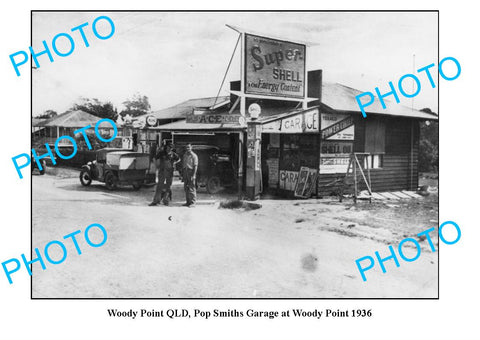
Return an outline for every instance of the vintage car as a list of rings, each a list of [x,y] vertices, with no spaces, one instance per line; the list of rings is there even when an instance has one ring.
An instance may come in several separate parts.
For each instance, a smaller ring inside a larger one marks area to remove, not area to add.
[[[112,190],[119,185],[132,185],[135,190],[138,190],[145,182],[147,170],[149,169],[150,163],[148,154],[141,153],[112,148],[105,148],[97,151],[96,160],[89,162],[83,166],[80,175],[80,181],[82,185],[89,186],[93,180],[104,182],[109,190]]]
[[[53,159],[48,156],[44,158],[42,158],[42,167],[44,162],[47,166],[53,166],[57,163],[58,158],[56,155],[55,149],[53,144],[49,144],[50,149],[52,153],[53,157],[55,161],[55,164],[54,164],[52,160]],[[33,146],[35,150],[37,155],[39,156],[43,155],[48,154],[47,148],[46,148],[45,144],[38,144]],[[38,166],[33,164],[35,161],[32,153],[32,159],[31,157],[32,162],[32,166],[36,166],[38,169]]]
[[[34,170],[37,169],[40,175],[44,175],[46,171],[46,161],[43,159],[42,158],[39,162],[41,163],[42,169],[41,171],[37,163],[33,157],[32,155],[31,162],[32,166],[31,170],[33,175]]]
[[[234,169],[231,157],[229,154],[220,151],[218,147],[210,145],[192,145],[193,152],[197,154],[199,161],[199,165],[197,171],[197,185],[201,187],[206,187],[207,192],[211,194],[217,193],[224,188],[233,186],[235,183]],[[177,169],[182,179],[182,165],[180,161],[177,165]],[[182,158],[184,153],[184,147],[180,147],[179,154],[180,158]]]

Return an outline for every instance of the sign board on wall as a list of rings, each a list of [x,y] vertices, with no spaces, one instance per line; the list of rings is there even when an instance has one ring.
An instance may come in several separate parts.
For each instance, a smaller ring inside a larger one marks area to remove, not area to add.
[[[269,187],[275,188],[278,186],[279,178],[279,159],[277,158],[273,158],[271,159],[267,159],[268,175],[268,181]]]
[[[318,109],[308,110],[310,111],[301,112],[292,116],[276,120],[272,122],[265,123],[262,128],[263,133],[311,133],[319,131],[319,113]]]
[[[220,114],[212,113],[208,114],[207,113],[203,114],[191,114],[186,116],[186,123],[209,124],[238,124],[242,125],[245,123],[241,121],[242,116],[238,114]]]
[[[329,114],[321,113],[321,136],[322,140],[354,140],[354,123],[352,115],[334,114]]]
[[[346,173],[350,159],[350,155],[353,151],[354,131],[354,121],[352,115],[338,114],[327,114],[323,113],[320,115],[321,129],[321,144],[320,165],[319,174]]]
[[[340,154],[335,155],[321,155],[320,160],[320,168],[319,170],[320,174],[342,173],[345,174],[347,170],[350,158],[350,155]]]
[[[323,141],[322,139],[321,148],[321,157],[330,157],[340,155],[347,156],[353,152],[353,142],[347,141]]]
[[[245,93],[272,96],[279,96],[297,98],[305,98],[305,75],[306,45],[268,38],[249,34],[245,34]]]

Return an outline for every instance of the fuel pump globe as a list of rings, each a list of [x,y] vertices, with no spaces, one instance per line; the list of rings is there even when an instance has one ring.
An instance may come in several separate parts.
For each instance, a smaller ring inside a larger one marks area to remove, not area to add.
[[[258,119],[259,116],[261,112],[261,108],[259,104],[255,103],[254,103],[249,106],[248,111],[249,114],[251,119],[254,120]]]

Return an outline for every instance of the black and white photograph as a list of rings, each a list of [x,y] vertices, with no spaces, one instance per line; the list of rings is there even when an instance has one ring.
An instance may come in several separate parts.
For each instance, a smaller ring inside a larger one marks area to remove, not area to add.
[[[105,0],[74,2],[29,0],[0,4],[0,84],[3,113],[0,154],[3,193],[0,235],[0,315],[3,339],[206,339],[217,340],[330,338],[335,339],[471,339],[476,333],[476,307],[479,303],[476,256],[480,235],[473,196],[480,190],[475,171],[480,165],[475,149],[478,132],[475,101],[480,77],[477,10],[466,2],[406,1],[399,3],[379,1],[306,2],[268,1],[219,2],[215,0],[163,2],[139,0],[133,3]]]
[[[17,72],[32,73],[31,167],[32,205],[32,258],[43,259],[32,263],[31,299],[44,298],[247,299],[438,298],[439,286],[439,180],[438,85],[441,76],[454,78],[456,60],[444,60],[439,77],[438,11],[303,11],[299,12],[237,11],[32,11],[32,66],[21,65],[22,55],[15,56]],[[16,170],[29,177],[29,168]]]

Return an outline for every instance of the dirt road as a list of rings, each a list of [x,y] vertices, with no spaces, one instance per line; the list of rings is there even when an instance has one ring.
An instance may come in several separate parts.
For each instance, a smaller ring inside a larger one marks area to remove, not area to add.
[[[127,188],[112,192],[108,191],[100,184],[85,188],[80,185],[76,172],[66,170],[41,176],[33,176],[33,246],[41,249],[51,240],[62,240],[63,236],[79,229],[83,231],[92,223],[101,223],[108,231],[108,240],[104,246],[97,248],[89,247],[83,238],[78,238],[82,254],[78,255],[71,241],[63,241],[69,254],[62,264],[54,265],[47,262],[47,269],[43,271],[38,263],[33,265],[33,297],[178,298],[307,298],[388,297],[437,297],[438,265],[438,252],[430,253],[426,241],[421,241],[422,253],[419,259],[410,263],[399,260],[401,266],[397,268],[392,260],[385,262],[387,273],[382,273],[378,264],[366,273],[367,281],[362,280],[354,260],[378,252],[386,257],[389,243],[396,248],[399,242],[437,224],[437,201],[436,197],[379,203],[359,203],[356,207],[350,202],[340,203],[334,200],[261,200],[262,208],[250,211],[222,209],[207,194],[200,194],[197,208],[190,209],[181,206],[183,198],[180,182],[174,184],[174,204],[169,207],[148,207],[153,195],[153,188],[144,188],[137,192]],[[61,257],[52,248],[51,257]]]

